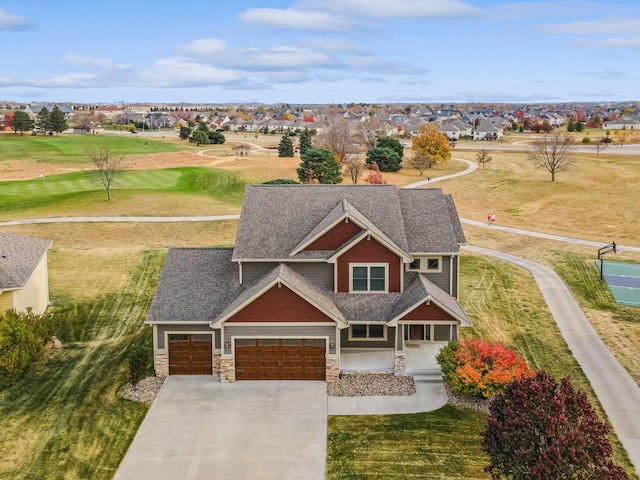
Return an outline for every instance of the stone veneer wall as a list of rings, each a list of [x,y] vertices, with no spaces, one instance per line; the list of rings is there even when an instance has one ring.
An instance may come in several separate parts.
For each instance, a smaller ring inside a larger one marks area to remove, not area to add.
[[[169,375],[169,369],[168,354],[155,354],[155,375],[158,377],[165,377]]]
[[[221,370],[221,358],[220,354],[213,354],[213,358],[212,373],[213,376],[220,376]]]
[[[236,381],[235,372],[235,363],[234,358],[220,358],[220,375],[221,383],[232,383]]]
[[[405,371],[405,361],[406,357],[405,354],[396,354],[394,358],[394,373],[401,373]]]
[[[326,361],[326,382],[330,384],[334,383],[338,380],[339,376],[339,359],[327,358]]]

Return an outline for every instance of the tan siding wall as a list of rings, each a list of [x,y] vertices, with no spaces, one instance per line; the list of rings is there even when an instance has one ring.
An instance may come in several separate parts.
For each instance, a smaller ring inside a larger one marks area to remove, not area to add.
[[[30,306],[36,314],[44,313],[48,306],[49,298],[47,260],[47,255],[44,255],[37,267],[23,289],[19,290],[16,294],[16,309],[20,311],[25,311]]]
[[[0,294],[0,313],[4,313],[5,311],[13,308],[13,291],[7,291],[9,292],[4,292]]]

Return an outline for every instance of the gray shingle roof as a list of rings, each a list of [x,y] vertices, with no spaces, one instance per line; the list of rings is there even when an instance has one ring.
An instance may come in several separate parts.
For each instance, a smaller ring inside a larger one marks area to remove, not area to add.
[[[363,217],[401,250],[409,253],[458,252],[458,240],[445,197],[440,189],[400,189],[392,185],[247,185],[232,261],[241,261],[262,259],[279,260],[288,260],[291,253],[314,232],[318,231],[318,224],[324,225],[340,211],[343,200],[353,207],[352,215]],[[456,216],[454,223],[460,223]]]
[[[409,248],[410,253],[455,253],[459,252],[460,239],[464,239],[461,226],[450,196],[444,195],[441,189],[436,188],[428,189],[403,189],[398,191],[400,198]]]
[[[406,289],[404,293],[363,294],[337,293],[320,288],[291,266],[282,263],[253,283],[238,285],[238,265],[231,261],[231,249],[203,248],[176,248],[170,250],[147,318],[146,323],[219,322],[250,301],[263,290],[277,281],[281,281],[341,324],[360,321],[386,323],[423,301],[430,298],[464,325],[471,325],[470,321],[456,300],[420,274],[411,272],[405,275]]]
[[[52,241],[0,232],[0,290],[16,289],[23,288],[44,256],[52,245]]]
[[[206,248],[171,248],[168,253],[146,321],[150,323],[161,322],[210,322],[226,308],[244,288],[238,284],[238,265],[231,261],[232,249]]]

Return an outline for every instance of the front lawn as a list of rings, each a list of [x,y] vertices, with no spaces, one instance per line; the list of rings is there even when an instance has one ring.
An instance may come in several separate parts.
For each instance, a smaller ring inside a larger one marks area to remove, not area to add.
[[[480,447],[480,433],[484,427],[487,415],[467,409],[447,405],[437,411],[410,415],[333,416],[328,419],[327,468],[327,480],[348,479],[485,479],[489,476],[483,470],[489,459]]]

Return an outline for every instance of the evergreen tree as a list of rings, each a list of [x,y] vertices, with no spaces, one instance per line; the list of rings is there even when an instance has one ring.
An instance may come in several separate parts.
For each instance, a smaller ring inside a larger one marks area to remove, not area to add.
[[[36,127],[40,130],[45,134],[50,130],[51,122],[51,115],[49,111],[46,107],[42,107],[39,113],[37,114],[35,123]]]
[[[67,120],[64,114],[58,106],[54,106],[50,116],[50,124],[51,122],[50,130],[58,134],[68,129],[68,125]]]
[[[294,149],[293,144],[288,134],[284,134],[278,146],[279,157],[294,157]]]
[[[299,140],[299,149],[301,156],[308,150],[312,148],[312,133],[309,129],[305,127],[305,129],[300,133]]]
[[[388,136],[384,136],[377,139],[376,146],[377,147],[389,148],[395,151],[399,157],[401,162],[404,154],[404,148],[400,142],[400,141],[394,138]]]
[[[226,140],[226,139],[223,133],[216,130],[217,131],[210,131],[208,134],[209,143],[214,144],[223,144]]]
[[[367,151],[365,163],[368,165],[376,164],[381,172],[391,172],[401,170],[401,159],[397,152],[391,148],[378,146],[370,149]]]
[[[575,122],[572,117],[568,120],[567,127],[567,131],[570,132],[574,132],[576,128]]]
[[[575,122],[575,130],[576,132],[580,132],[584,131],[584,125],[581,120],[580,122],[579,120]]]
[[[19,130],[22,137],[25,131],[33,129],[34,122],[25,111],[18,110],[14,112],[11,127],[17,133]]]
[[[297,170],[298,177],[301,183],[312,183],[316,182],[322,184],[337,184],[342,182],[342,172],[341,165],[336,160],[335,155],[332,151],[325,149],[312,149],[307,150],[304,155],[301,156],[302,160],[300,166]]]

